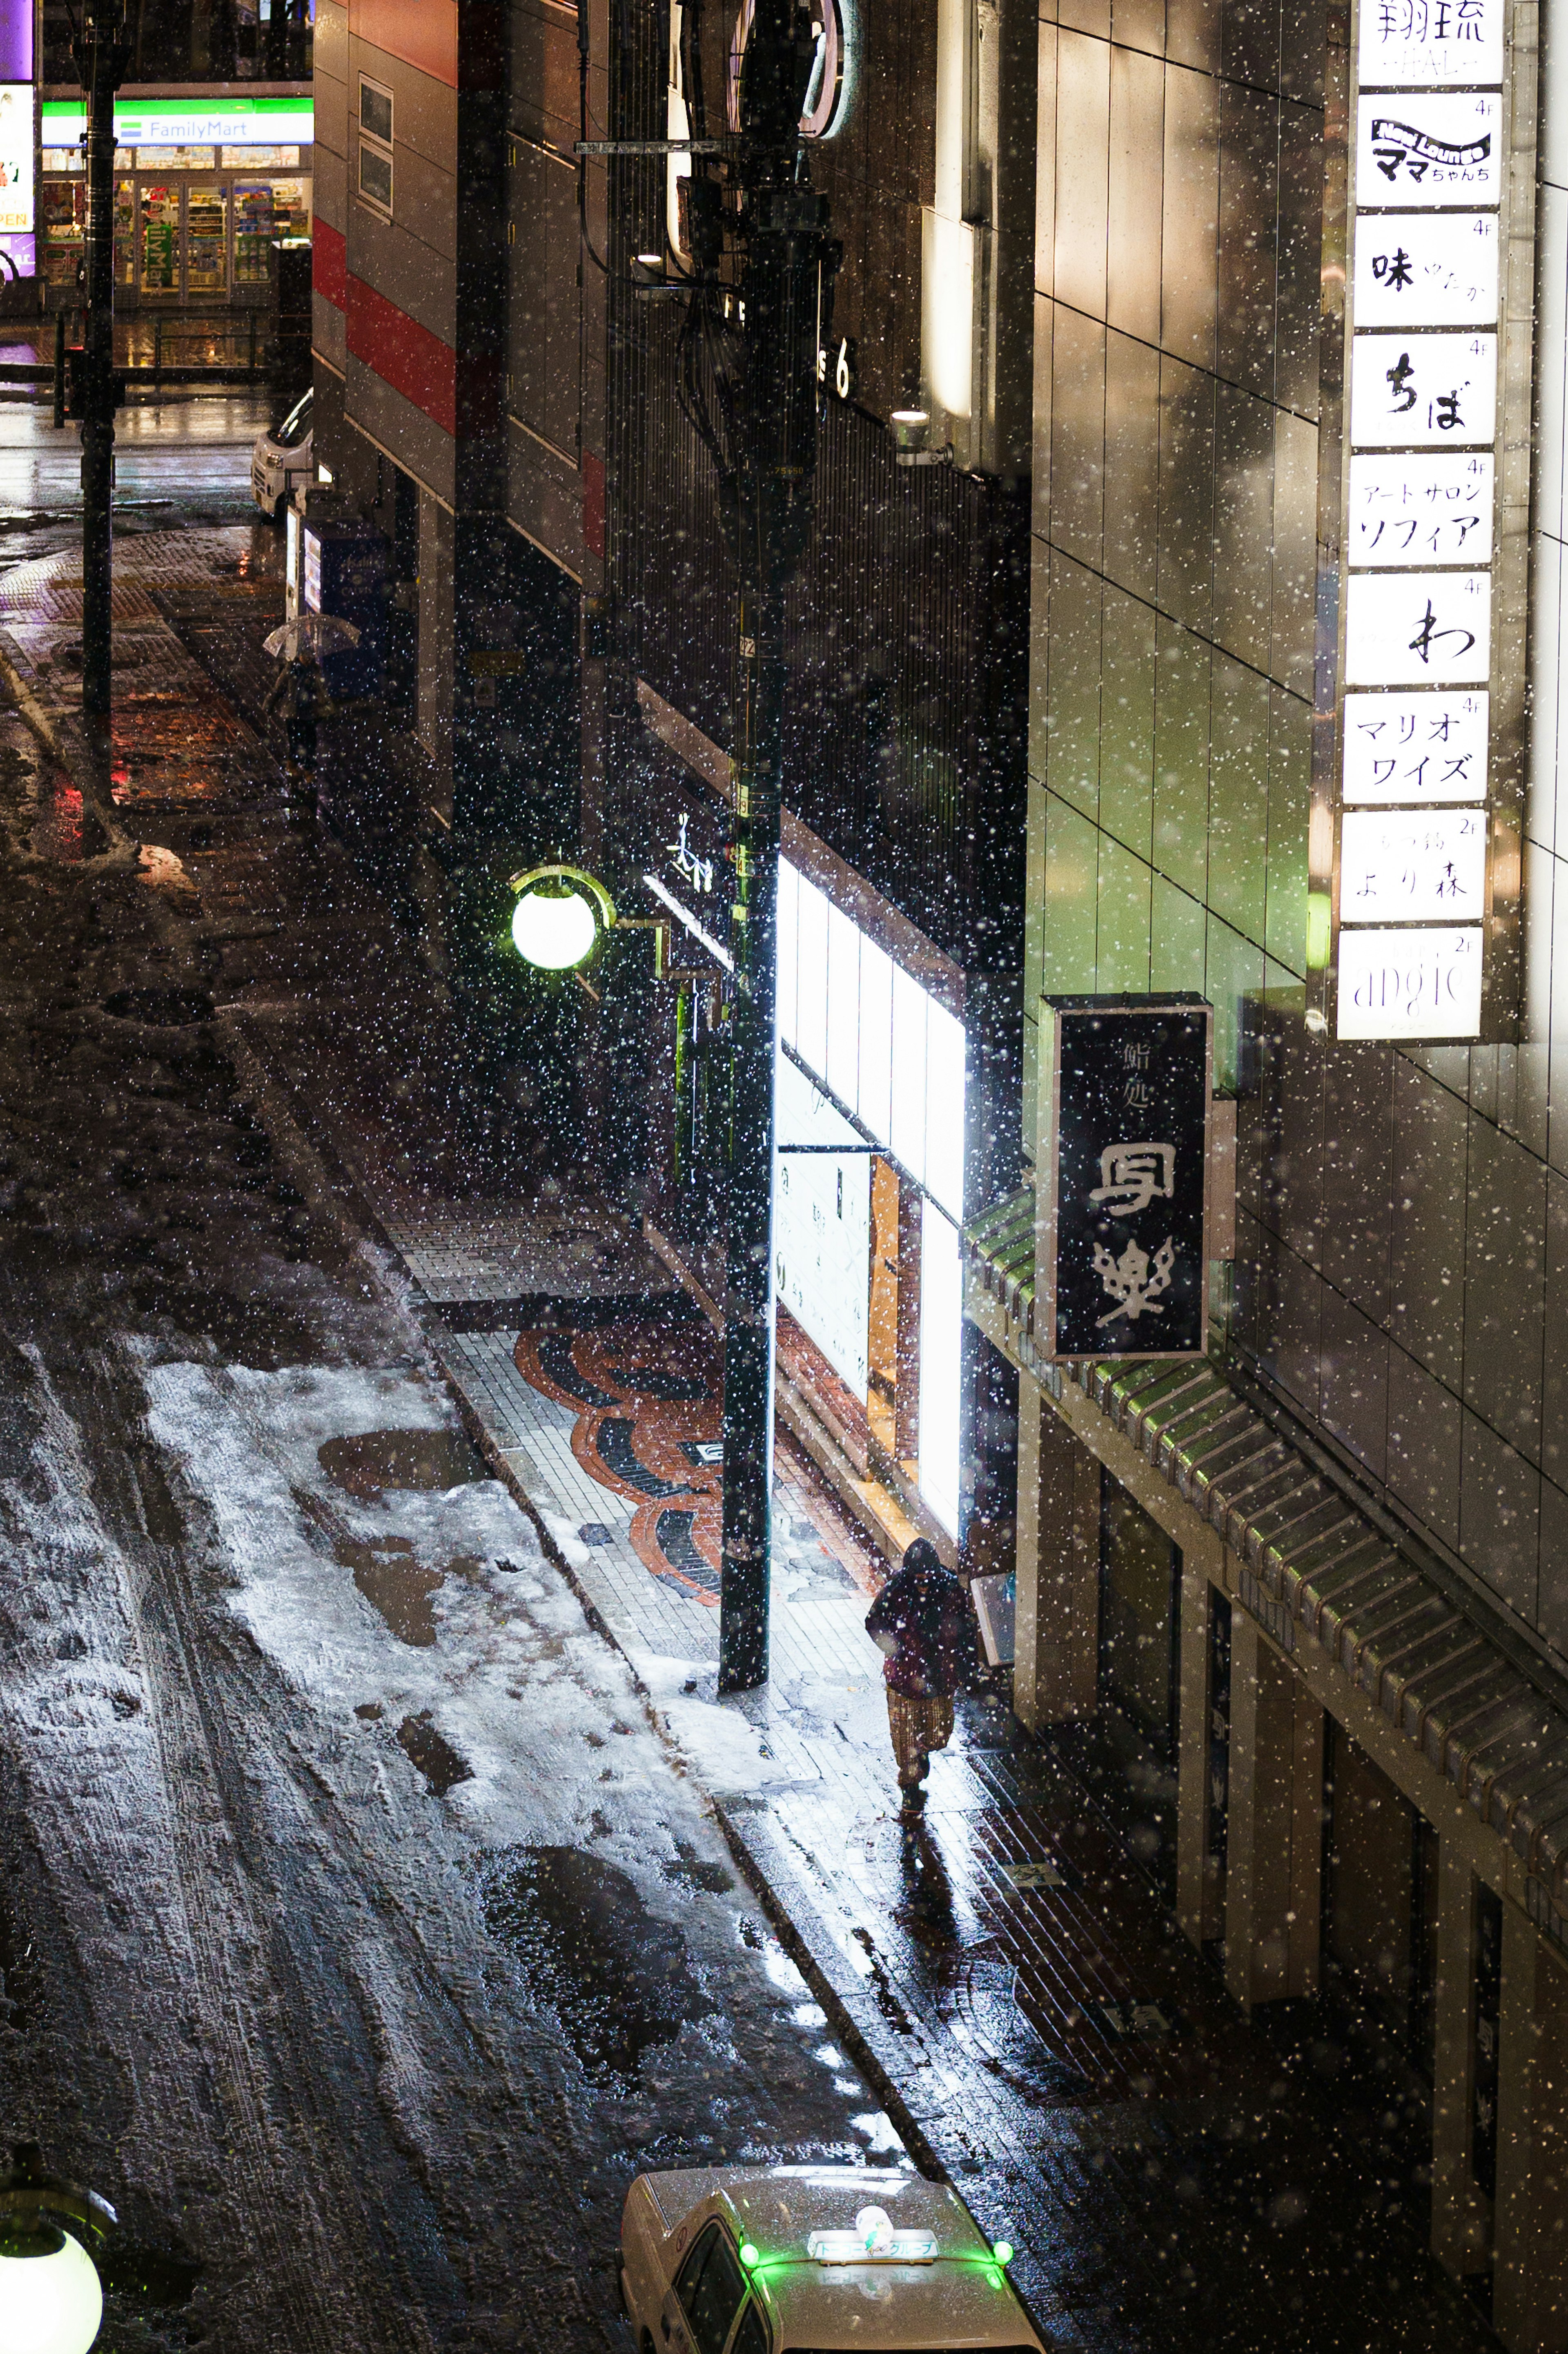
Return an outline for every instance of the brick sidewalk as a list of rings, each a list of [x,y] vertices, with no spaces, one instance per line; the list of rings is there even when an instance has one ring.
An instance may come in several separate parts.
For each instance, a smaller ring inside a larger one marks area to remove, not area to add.
[[[1200,2348],[1216,2354],[1310,2354],[1374,2346],[1467,2354],[1493,2343],[1482,2321],[1425,2258],[1407,2165],[1374,2091],[1325,2073],[1337,2055],[1316,2013],[1247,2027],[1125,1856],[1080,1784],[993,1700],[966,1702],[953,1749],[935,1762],[927,1822],[910,1830],[898,1822],[878,1655],[862,1623],[883,1565],[808,1463],[781,1438],[775,1518],[772,1678],[765,1692],[716,1702],[714,1339],[635,1235],[605,1206],[535,1189],[462,1084],[440,994],[387,907],[337,843],[283,825],[270,762],[154,608],[137,624],[172,649],[164,684],[191,712],[191,739],[141,746],[129,705],[124,727],[126,792],[155,753],[142,806],[195,880],[229,1021],[277,1111],[321,1158],[323,1189],[381,1237],[488,1457],[536,1515],[574,1581],[708,1787],[733,1845],[802,1963],[838,2040],[852,2050],[918,2155],[956,2180],[988,2229],[1014,2242],[1017,2278],[1049,2343],[1100,2349]],[[35,575],[29,615],[0,599],[44,708],[63,716],[71,681],[53,655],[70,621],[67,584]],[[197,558],[187,551],[147,549],[147,581]]]

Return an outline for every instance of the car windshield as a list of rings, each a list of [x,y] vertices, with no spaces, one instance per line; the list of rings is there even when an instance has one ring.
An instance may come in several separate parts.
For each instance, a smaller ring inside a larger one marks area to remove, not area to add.
[[[311,429],[312,406],[312,392],[307,390],[274,432],[272,438],[277,444],[285,449],[296,447],[303,440]]]

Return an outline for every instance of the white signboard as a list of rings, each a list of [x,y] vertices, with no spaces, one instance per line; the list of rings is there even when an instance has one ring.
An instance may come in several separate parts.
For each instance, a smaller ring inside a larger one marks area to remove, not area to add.
[[[1484,326],[1497,321],[1499,291],[1498,224],[1495,213],[1363,213],[1355,227],[1353,316],[1359,327]]]
[[[1437,448],[1490,444],[1495,437],[1497,339],[1495,334],[1430,333],[1404,335],[1376,332],[1353,336],[1351,439],[1357,447]]]
[[[1478,801],[1486,791],[1489,697],[1485,690],[1466,694],[1347,694],[1345,703],[1342,798],[1346,804],[1431,804]]]
[[[1494,456],[1489,451],[1351,457],[1346,554],[1351,566],[1382,568],[1407,566],[1457,565],[1478,567],[1491,562]]]
[[[1361,0],[1358,63],[1360,82],[1363,88],[1413,88],[1497,82],[1501,78],[1505,0]]]
[[[1345,813],[1341,830],[1340,918],[1342,924],[1425,921],[1447,924],[1464,917],[1477,921],[1484,915],[1486,882],[1486,812],[1481,807],[1424,811],[1355,811]]]
[[[1347,593],[1346,680],[1351,685],[1486,684],[1490,672],[1490,578],[1487,572],[1361,573],[1350,578]]]
[[[1432,1039],[1474,1037],[1479,1029],[1482,970],[1482,931],[1478,926],[1448,926],[1431,928],[1340,930],[1339,961],[1339,1036],[1351,1039]]]
[[[853,1393],[863,1403],[867,1397],[871,1215],[870,1153],[783,1151],[778,1157],[774,1231],[778,1297]]]
[[[1360,212],[1384,206],[1404,208],[1481,208],[1499,204],[1502,177],[1500,96],[1495,92],[1415,97],[1361,97],[1358,107],[1357,202]]]
[[[0,235],[26,234],[35,228],[33,119],[33,90],[29,85],[0,85]]]

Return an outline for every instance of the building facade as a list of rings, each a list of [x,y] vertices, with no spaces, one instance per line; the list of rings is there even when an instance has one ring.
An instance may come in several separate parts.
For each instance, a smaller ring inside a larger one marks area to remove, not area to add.
[[[1016,1569],[1015,1706],[1091,1773],[1242,2006],[1317,1999],[1383,2087],[1407,2196],[1430,2201],[1433,2246],[1519,2349],[1568,2345],[1568,1522],[1558,1289],[1568,1275],[1555,889],[1568,194],[1531,9],[1476,0],[1476,51],[1373,53],[1400,12],[1260,14],[1201,0],[1084,0],[1038,15],[938,0],[906,12],[825,10],[810,158],[845,251],[828,337],[814,535],[787,604],[790,688],[780,902],[778,1276],[781,1416],[890,1552],[918,1527],[972,1571]],[[588,989],[552,1000],[551,1055],[570,1075],[584,1156],[712,1314],[719,1312],[733,588],[712,466],[683,388],[690,212],[677,158],[577,154],[579,141],[680,139],[724,127],[746,16],[321,0],[315,29],[318,442],[340,494],[387,533],[429,829],[428,943],[483,1013],[504,1028],[517,984],[482,916],[510,867],[565,855],[592,865],[629,917]],[[1037,1223],[1055,1141],[1039,1058],[1053,1000],[1174,994],[1213,1008],[1208,1353],[1180,1364],[1064,1363],[1035,1321]],[[927,464],[901,464],[894,412],[925,415]]]
[[[1401,11],[1276,14],[1118,4],[1062,10],[1041,27],[1024,1142],[1038,1183],[972,1232],[969,1310],[1021,1371],[1016,1705],[1097,1764],[1193,1940],[1213,1946],[1243,2005],[1315,1995],[1338,2011],[1402,2112],[1442,2263],[1474,2282],[1510,2348],[1568,2344],[1563,2213],[1568,1977],[1555,1827],[1568,1812],[1563,1390],[1556,1364],[1563,1124],[1553,1032],[1564,245],[1551,17],[1540,87],[1534,10],[1495,11],[1471,48],[1414,58],[1379,52]],[[1064,1363],[1035,1313],[1055,1134],[1038,1052],[1055,996],[1176,991],[1213,1003],[1221,1155],[1211,1158],[1210,1356],[1186,1364]]]

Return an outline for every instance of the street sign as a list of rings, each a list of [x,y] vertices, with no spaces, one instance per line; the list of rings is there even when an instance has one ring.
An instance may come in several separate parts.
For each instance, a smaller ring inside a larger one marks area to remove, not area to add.
[[[1037,1346],[1047,1358],[1202,1354],[1206,1343],[1208,1174],[1213,1009],[1196,995],[1046,998],[1043,1003],[1041,1132],[1037,1168]]]

